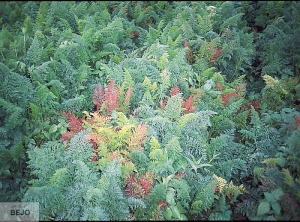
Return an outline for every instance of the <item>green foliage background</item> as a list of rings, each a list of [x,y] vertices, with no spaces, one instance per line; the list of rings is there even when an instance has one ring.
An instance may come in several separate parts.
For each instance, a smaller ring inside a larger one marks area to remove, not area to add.
[[[41,203],[40,220],[188,220],[300,220],[300,154],[299,150],[300,140],[300,39],[300,3],[296,1],[182,1],[123,1],[60,1],[5,1],[0,3],[0,202],[37,201]],[[116,104],[112,104],[107,101],[97,111],[93,102],[95,88],[100,83],[106,93],[105,98],[112,98]],[[108,88],[112,79],[120,97],[114,98]],[[64,113],[72,113],[79,123],[72,126],[72,122]],[[96,148],[89,142],[90,134],[98,139]],[[97,121],[103,117],[109,119],[103,126]],[[71,132],[72,136],[65,142],[63,135]],[[147,133],[142,133],[143,127],[139,123],[146,123]],[[97,150],[97,160],[91,160]]]

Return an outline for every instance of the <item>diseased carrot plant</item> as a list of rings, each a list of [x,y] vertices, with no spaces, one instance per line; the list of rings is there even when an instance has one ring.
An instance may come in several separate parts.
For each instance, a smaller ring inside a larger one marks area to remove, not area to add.
[[[40,220],[300,220],[299,142],[300,122],[299,33],[299,13],[300,3],[295,1],[225,2],[132,1],[122,2],[74,2],[0,2],[0,138],[0,202],[33,201],[40,203]]]

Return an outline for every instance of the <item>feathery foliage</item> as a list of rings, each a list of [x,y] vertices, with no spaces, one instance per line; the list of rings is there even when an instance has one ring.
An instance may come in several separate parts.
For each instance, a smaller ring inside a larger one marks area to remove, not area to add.
[[[155,1],[145,2],[0,2],[0,102],[0,199],[5,202],[24,201],[40,201],[40,220],[276,220],[299,220],[299,127],[300,123],[299,44],[299,2],[238,1],[230,2],[159,2]]]

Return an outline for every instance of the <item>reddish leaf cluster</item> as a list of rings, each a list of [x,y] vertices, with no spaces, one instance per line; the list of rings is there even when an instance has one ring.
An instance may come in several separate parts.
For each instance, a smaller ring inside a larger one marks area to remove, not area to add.
[[[147,195],[150,191],[152,187],[152,186],[149,181],[145,178],[141,178],[140,177],[139,182],[144,190],[145,191],[145,195]]]
[[[125,181],[127,186],[131,184],[132,183],[137,183],[137,182],[135,178],[131,173],[129,176]]]
[[[216,66],[217,60],[218,58],[223,51],[222,49],[217,49],[215,53],[212,58],[212,60]]]
[[[107,106],[106,109],[107,114],[111,114],[111,113],[114,109],[118,109],[119,107],[117,103],[119,95],[120,95],[119,92],[118,88],[115,86],[114,85],[114,80],[110,80],[106,90],[105,91],[105,102]]]
[[[103,104],[107,105],[106,106],[106,115],[110,115],[113,110],[120,110],[119,103],[120,105],[120,93],[118,87],[114,85],[114,80],[110,80],[106,89],[104,90],[101,84],[99,83],[95,89],[94,92],[93,98],[93,102],[96,107],[96,111],[100,110]],[[123,103],[124,106],[128,106],[130,103],[130,99],[132,95],[133,89],[132,91],[132,87],[129,87],[125,95]]]
[[[98,148],[98,143],[101,141],[105,143],[106,141],[106,140],[102,135],[95,133],[90,133],[88,136],[90,140],[90,142],[96,150],[97,146]]]
[[[73,136],[79,132],[84,129],[82,125],[82,119],[79,119],[72,114],[68,113],[64,113],[62,114],[68,118],[68,131],[63,134],[62,137],[62,142],[67,141],[69,141]],[[89,134],[89,136],[90,142],[94,148],[95,149],[96,149],[98,145],[97,144],[100,138],[99,138],[95,136],[97,134]],[[91,158],[91,161],[95,162],[98,158],[97,151],[94,151],[95,155]]]
[[[185,177],[186,176],[183,172],[179,172],[175,174],[174,178],[179,179],[181,179]]]
[[[114,81],[112,80],[110,80],[108,85],[106,89],[104,90],[101,84],[99,83],[94,91],[93,99],[93,103],[94,103],[96,107],[96,111],[98,111],[101,107],[104,102],[106,105],[106,110],[107,114],[110,114],[112,110],[118,108],[117,102],[119,95],[118,87],[114,86]]]
[[[249,110],[252,105],[253,107],[254,108],[256,112],[260,112],[261,104],[261,100],[259,99],[255,99],[257,100],[253,100],[250,102],[250,106],[249,103],[247,107]]]
[[[63,142],[71,139],[74,135],[82,130],[83,130],[82,124],[81,120],[76,117],[72,114],[68,113],[63,113],[64,116],[68,118],[68,131],[63,134],[62,136],[62,140]]]
[[[130,37],[139,37],[140,35],[140,33],[136,31],[130,33]]]
[[[297,125],[298,127],[300,124],[300,118],[295,112],[294,114],[294,118]]]
[[[191,47],[186,40],[183,40],[183,46],[188,48],[191,49]]]
[[[195,110],[197,109],[195,108],[197,107],[193,106],[193,96],[195,95],[191,94],[193,95],[190,95],[188,99],[187,98],[186,102],[183,103],[182,108],[186,108],[185,109],[183,112],[186,114],[190,113]]]
[[[229,102],[232,97],[238,96],[238,94],[236,93],[229,93],[227,94],[222,96],[223,105],[225,105],[226,106]]]
[[[95,154],[91,159],[92,162],[97,162],[98,160],[98,152],[94,151]]]
[[[149,181],[145,178],[140,178],[138,182],[134,176],[130,174],[128,178],[126,179],[125,184],[126,182],[125,192],[125,196],[130,196],[138,198],[144,198],[150,191],[152,187],[152,186]]]
[[[188,52],[187,50],[186,55],[187,60],[189,63],[193,63],[194,59],[194,57],[193,53],[192,48],[186,40],[183,41],[183,46],[186,48],[188,48]]]
[[[101,84],[99,83],[96,87],[94,91],[93,98],[93,100],[92,100],[95,106],[96,106],[96,110],[98,111],[101,107],[101,106],[103,103],[105,99],[105,92]]]
[[[169,204],[165,201],[159,201],[158,204],[160,210],[161,210],[167,207],[168,205]]]
[[[216,86],[216,87],[219,91],[223,91],[223,85],[219,82],[217,82],[215,86]]]
[[[97,133],[90,133],[89,136],[90,140],[91,139],[97,146],[100,141],[101,141],[105,143],[107,142],[105,138],[101,135]]]
[[[193,106],[193,98],[194,94],[190,95],[188,99],[182,104],[182,108],[186,109],[184,111],[185,114],[190,113],[195,110],[197,109],[195,108],[197,107]],[[180,89],[176,84],[174,87],[170,89],[170,97],[171,97],[180,93]],[[165,99],[160,101],[160,108],[163,109],[164,109],[167,103],[169,98]]]
[[[254,99],[256,100],[252,100],[245,105],[241,106],[241,107],[238,111],[238,113],[243,112],[241,111],[251,110],[251,106],[254,106],[252,107],[256,110],[255,111],[259,113],[260,111],[261,104],[261,100],[259,99]]]
[[[90,140],[90,142],[94,148],[97,148],[98,145],[97,144],[94,140]]]
[[[176,85],[170,89],[170,97],[171,97],[179,93],[180,93],[180,88]],[[164,109],[168,101],[168,98],[167,98],[163,100],[160,100],[160,108],[163,109]]]
[[[159,105],[160,103],[160,108],[163,109],[164,109],[167,103],[168,99],[167,97],[166,99],[162,100],[160,100]]]
[[[176,84],[172,89],[171,87],[170,93],[170,97],[171,97],[179,93],[180,93],[180,89]]]
[[[297,203],[290,195],[286,193],[286,194],[281,195],[280,198],[282,201],[284,206],[285,205],[288,209],[289,207],[289,209],[295,218],[297,217],[297,212],[299,209],[299,207]]]

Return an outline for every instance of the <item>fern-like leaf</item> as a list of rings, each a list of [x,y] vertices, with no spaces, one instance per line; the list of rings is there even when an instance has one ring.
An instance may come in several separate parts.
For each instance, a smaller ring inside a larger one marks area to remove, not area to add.
[[[107,89],[105,91],[105,96],[106,110],[107,114],[111,114],[111,113],[114,109],[118,109],[119,107],[117,103],[119,95],[119,91],[117,87],[115,86],[114,85],[114,80],[110,80],[108,84]]]
[[[180,89],[176,84],[172,89],[171,87],[170,93],[170,97],[171,97],[179,93],[180,93]]]
[[[64,116],[66,116],[68,119],[68,130],[70,131],[65,132],[62,137],[62,141],[70,140],[74,135],[82,130],[83,130],[82,122],[76,117],[72,114],[68,113],[65,113]]]
[[[144,150],[145,149],[141,146],[144,144],[146,138],[147,138],[146,134],[147,130],[146,123],[141,123],[137,126],[136,126],[131,137],[129,139],[128,144],[128,148],[129,150],[136,149]]]
[[[197,109],[195,108],[197,107],[193,106],[193,95],[194,94],[190,95],[188,99],[187,98],[186,102],[183,103],[182,108],[184,108],[184,111],[182,111],[186,114],[193,112],[193,111]]]
[[[93,98],[93,102],[96,107],[96,111],[97,111],[101,108],[103,101],[104,103],[105,97],[105,92],[101,84],[99,83],[96,87],[94,91]]]

